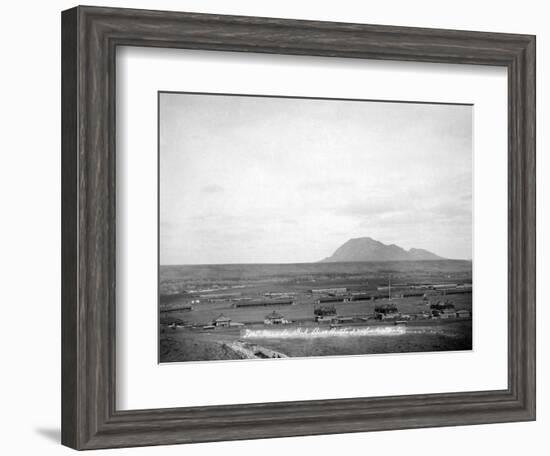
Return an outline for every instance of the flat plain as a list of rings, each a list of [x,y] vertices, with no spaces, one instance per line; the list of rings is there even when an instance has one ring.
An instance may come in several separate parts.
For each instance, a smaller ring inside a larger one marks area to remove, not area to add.
[[[406,261],[329,263],[159,266],[159,362],[165,362],[350,355],[459,350],[472,350],[472,270],[470,261],[454,260],[435,260],[431,261]]]

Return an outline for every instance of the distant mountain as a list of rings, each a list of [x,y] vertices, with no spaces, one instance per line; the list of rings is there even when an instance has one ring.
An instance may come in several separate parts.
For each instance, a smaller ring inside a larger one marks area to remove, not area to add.
[[[321,261],[326,262],[349,262],[372,261],[399,261],[414,260],[418,261],[425,260],[439,260],[446,259],[435,254],[423,249],[412,248],[408,251],[394,244],[388,245],[384,244],[369,237],[363,237],[349,240],[341,246],[329,257]]]

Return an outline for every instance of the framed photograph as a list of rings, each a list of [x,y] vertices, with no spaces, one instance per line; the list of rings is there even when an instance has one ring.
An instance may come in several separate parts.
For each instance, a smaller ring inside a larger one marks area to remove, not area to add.
[[[62,443],[76,450],[535,420],[535,36],[523,35],[77,6],[62,13]]]

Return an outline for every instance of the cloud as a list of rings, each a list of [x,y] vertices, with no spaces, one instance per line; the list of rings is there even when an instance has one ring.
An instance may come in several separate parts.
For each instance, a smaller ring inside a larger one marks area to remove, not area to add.
[[[333,191],[337,189],[353,190],[356,184],[348,179],[340,178],[342,179],[333,179],[311,180],[301,183],[298,187],[299,190],[312,191]]]
[[[385,214],[391,214],[407,208],[406,202],[389,198],[390,197],[381,197],[377,199],[368,199],[359,201],[340,204],[333,207],[331,212],[336,215],[351,216],[381,216]]]

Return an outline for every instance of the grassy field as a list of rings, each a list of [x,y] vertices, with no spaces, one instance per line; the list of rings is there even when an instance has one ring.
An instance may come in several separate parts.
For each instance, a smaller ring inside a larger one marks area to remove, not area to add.
[[[332,356],[417,352],[426,352],[472,350],[472,329],[471,320],[454,320],[452,321],[426,321],[411,322],[405,327],[379,322],[331,329],[327,326],[321,327],[312,323],[265,329],[261,337],[246,337],[243,328],[223,328],[207,331],[186,328],[168,329],[161,335],[160,346],[160,362],[222,360],[256,358],[264,358],[269,356],[262,356],[262,349],[271,350],[289,357]],[[344,331],[366,327],[383,330],[370,335],[335,335]],[[254,356],[246,357],[231,348],[235,343],[255,346]],[[270,331],[288,331],[291,335],[286,337],[269,337]],[[303,333],[298,337],[292,337],[292,330],[299,328]],[[252,325],[246,329],[257,330],[266,326],[260,325]],[[311,333],[311,329],[326,334],[322,337]],[[309,329],[310,333],[304,333]]]

